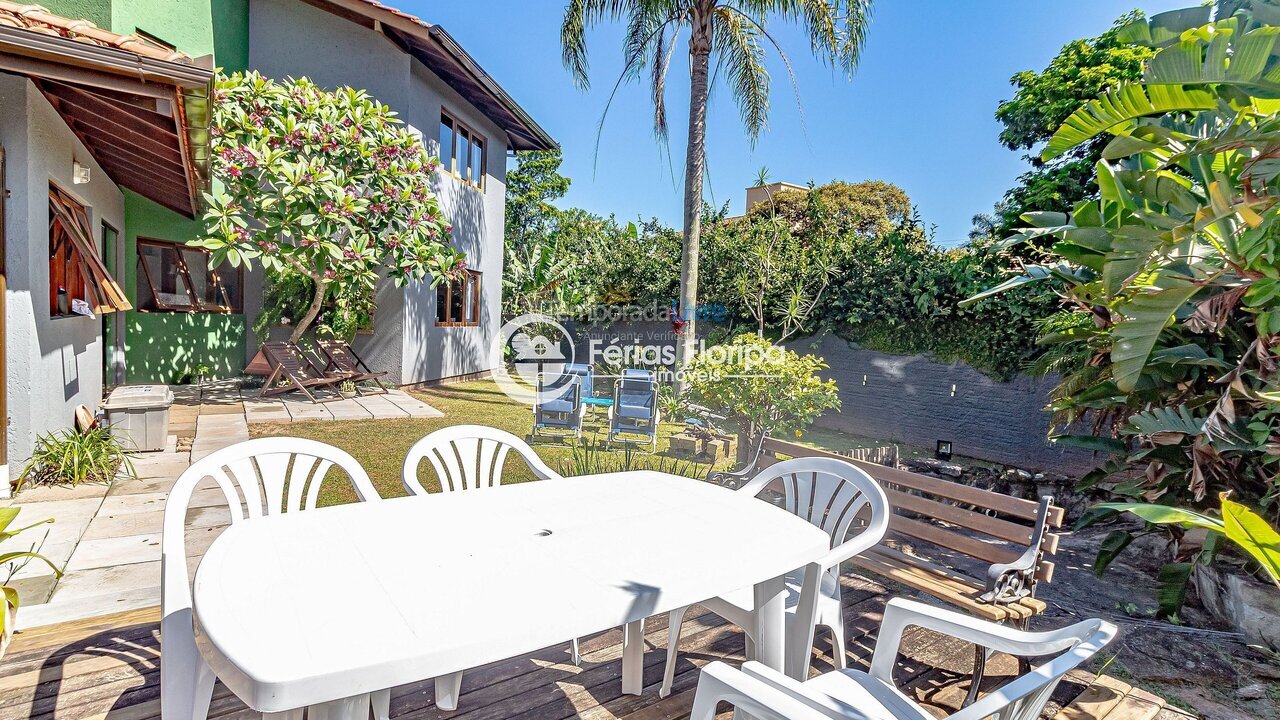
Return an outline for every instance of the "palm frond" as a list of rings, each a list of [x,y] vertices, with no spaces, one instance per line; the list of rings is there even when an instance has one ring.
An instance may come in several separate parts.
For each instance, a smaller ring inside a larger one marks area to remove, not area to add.
[[[632,4],[623,0],[568,0],[561,28],[562,63],[570,71],[576,85],[581,89],[586,90],[590,87],[586,39],[587,29],[596,22],[620,18],[625,14],[630,14]],[[640,5],[652,5],[652,2],[645,2]]]
[[[716,12],[714,27],[714,45],[717,49],[717,71],[723,69],[732,85],[735,102],[738,106],[742,121],[753,143],[767,124],[769,101],[770,78],[764,64],[766,52],[760,42],[760,33],[754,25],[744,20],[742,13],[721,6]]]
[[[747,14],[761,21],[773,14],[784,20],[800,20],[804,22],[813,54],[824,62],[829,62],[850,76],[857,67],[865,43],[872,13],[873,0],[737,0],[735,5]]]

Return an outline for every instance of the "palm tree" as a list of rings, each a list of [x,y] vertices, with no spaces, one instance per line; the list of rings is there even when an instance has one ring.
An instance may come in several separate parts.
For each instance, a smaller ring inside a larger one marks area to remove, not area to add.
[[[777,51],[790,74],[790,61],[766,28],[768,20],[803,22],[815,55],[850,76],[857,65],[870,17],[871,0],[568,0],[561,32],[563,60],[581,89],[589,88],[586,34],[589,27],[602,22],[625,21],[624,68],[614,90],[625,81],[640,80],[647,67],[654,108],[654,132],[661,141],[667,138],[665,95],[666,78],[679,36],[689,30],[690,76],[690,101],[685,173],[684,234],[681,269],[680,312],[687,316],[683,340],[677,349],[677,365],[682,368],[694,351],[701,207],[703,186],[707,103],[711,82],[710,57],[716,55],[716,74],[726,76],[749,137],[754,144],[768,119],[770,77],[764,66],[767,44]]]

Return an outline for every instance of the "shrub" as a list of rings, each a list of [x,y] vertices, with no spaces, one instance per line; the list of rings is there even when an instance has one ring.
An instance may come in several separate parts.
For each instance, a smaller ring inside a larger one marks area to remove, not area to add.
[[[0,573],[4,573],[4,578],[0,585],[0,655],[4,652],[15,628],[9,623],[11,614],[16,614],[20,602],[18,592],[8,584],[20,569],[32,560],[38,560],[49,565],[57,577],[61,577],[62,573],[53,563],[37,552],[39,545],[34,543],[28,550],[17,550],[0,553]],[[19,515],[20,507],[0,508],[0,545],[24,532],[41,525],[52,523],[50,519],[15,529],[10,529],[10,525]]]
[[[134,474],[133,467],[119,441],[104,427],[97,427],[82,433],[72,430],[41,435],[38,439],[32,457],[19,479],[19,485],[66,484],[74,486],[82,482],[110,483],[123,468],[130,475]]]
[[[798,433],[828,409],[838,409],[840,405],[835,381],[821,379],[817,372],[827,367],[823,359],[810,355],[801,355],[770,343],[754,334],[742,334],[728,343],[709,348],[694,359],[685,370],[688,396],[692,402],[724,411],[746,436],[746,442],[739,442],[740,459],[745,456],[746,448],[755,446],[761,435],[773,433]]]

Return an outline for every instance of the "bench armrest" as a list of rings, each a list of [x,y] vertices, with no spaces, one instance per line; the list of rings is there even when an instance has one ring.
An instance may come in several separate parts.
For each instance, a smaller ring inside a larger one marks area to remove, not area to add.
[[[1014,603],[1026,597],[1034,595],[1036,576],[1041,558],[1043,542],[1047,527],[1048,515],[1052,499],[1049,495],[1041,497],[1036,521],[1029,546],[1019,558],[1009,563],[994,564],[989,567],[987,573],[985,593],[979,598],[985,602],[998,605]]]

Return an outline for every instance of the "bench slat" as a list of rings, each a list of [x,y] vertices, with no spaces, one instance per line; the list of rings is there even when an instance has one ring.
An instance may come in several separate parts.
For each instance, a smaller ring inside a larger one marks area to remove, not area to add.
[[[893,513],[889,520],[889,526],[891,531],[927,542],[992,564],[1013,562],[1022,555],[1023,549],[1014,549],[985,542],[979,539],[951,531],[937,525],[910,519]],[[1052,566],[1051,562],[1042,559],[1037,569],[1037,577],[1041,579],[1046,566]]]
[[[1035,598],[1025,598],[1017,603],[1006,605],[994,605],[978,599],[985,589],[949,569],[881,545],[855,559],[856,564],[921,591],[960,606],[975,614],[995,620],[1018,619],[1034,616],[1048,608],[1044,602]]]
[[[997,538],[1024,546],[1029,545],[1033,528],[1023,525],[962,508],[888,487],[884,489],[891,506],[896,510],[905,510],[972,530]],[[1047,553],[1056,553],[1058,545],[1058,534],[1047,533],[1042,549]]]
[[[764,450],[794,457],[829,457],[846,461],[862,469],[877,480],[924,492],[941,497],[994,510],[998,512],[1034,522],[1038,513],[1038,502],[1013,497],[992,491],[943,480],[899,469],[854,459],[831,452],[768,437],[763,444]],[[1061,527],[1064,516],[1062,508],[1051,505],[1048,520],[1049,527]]]

